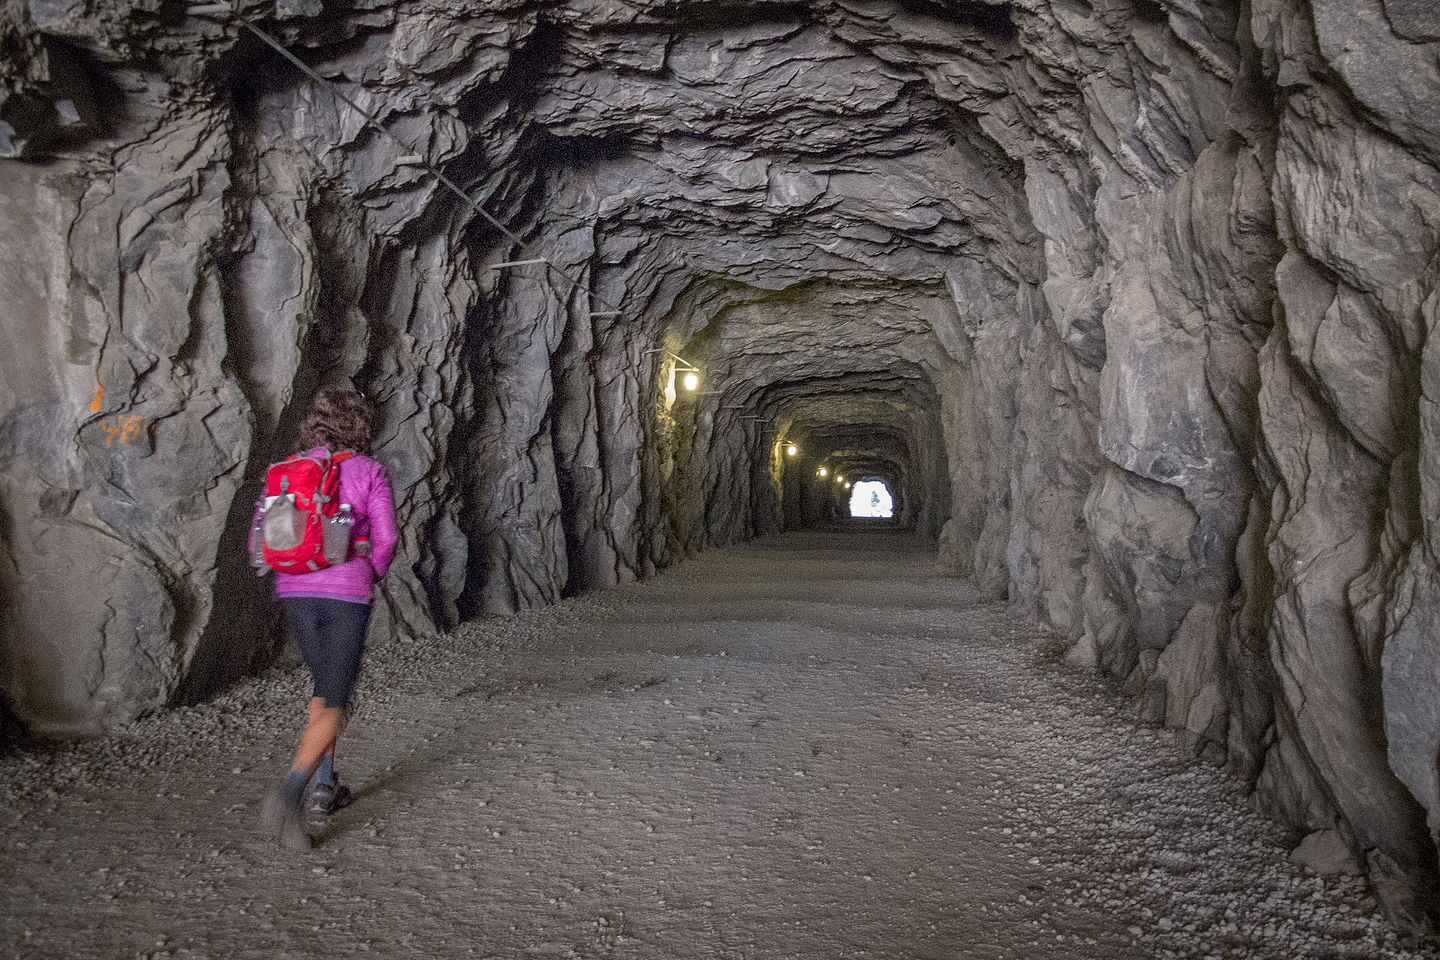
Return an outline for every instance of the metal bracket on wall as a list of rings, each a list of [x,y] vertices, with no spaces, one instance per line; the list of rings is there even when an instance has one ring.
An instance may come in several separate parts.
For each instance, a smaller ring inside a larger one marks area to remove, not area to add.
[[[517,267],[538,264],[550,265],[548,260],[544,258],[535,258],[531,259],[519,260],[501,262],[489,265],[489,269],[495,270],[505,268]]]

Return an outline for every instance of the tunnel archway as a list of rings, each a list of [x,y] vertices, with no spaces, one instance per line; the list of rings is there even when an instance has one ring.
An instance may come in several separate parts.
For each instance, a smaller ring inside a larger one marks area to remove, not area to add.
[[[1332,2],[878,3],[675,2],[492,4],[144,4],[125,0],[99,14],[94,4],[12,3],[4,10],[0,201],[0,288],[8,291],[0,356],[1,724],[70,736],[211,695],[275,657],[274,605],[244,566],[243,545],[264,466],[292,451],[299,413],[320,385],[353,384],[381,408],[376,447],[398,492],[406,554],[377,602],[377,641],[517,611],[652,575],[702,549],[823,523],[835,498],[818,471],[886,477],[899,526],[937,544],[940,567],[1033,614],[1064,639],[1070,662],[1114,678],[1147,721],[1175,726],[1203,757],[1226,763],[1295,834],[1352,849],[1393,914],[1434,926],[1440,889],[1440,721],[1432,708],[1440,587],[1432,447],[1440,417],[1427,398],[1440,231],[1440,145],[1433,113],[1437,35],[1420,4],[1359,0],[1348,18]]]

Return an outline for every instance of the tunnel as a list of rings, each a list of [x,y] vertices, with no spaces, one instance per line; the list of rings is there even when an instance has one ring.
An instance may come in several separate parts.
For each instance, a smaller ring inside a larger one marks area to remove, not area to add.
[[[1435,327],[1440,310],[1440,11],[1416,0],[572,0],[553,2],[14,0],[0,7],[0,544],[0,752],[29,757],[212,707],[289,659],[271,588],[248,569],[243,546],[267,466],[294,451],[300,414],[322,386],[360,389],[379,412],[374,448],[396,495],[401,556],[375,599],[370,648],[399,651],[654,584],[748,550],[810,543],[842,565],[873,549],[894,550],[903,568],[1036,625],[1067,672],[1100,679],[1142,728],[1169,731],[1186,761],[1223,772],[1303,862],[1358,876],[1392,931],[1427,937],[1440,917],[1440,595]],[[890,517],[851,516],[857,483],[883,484]]]

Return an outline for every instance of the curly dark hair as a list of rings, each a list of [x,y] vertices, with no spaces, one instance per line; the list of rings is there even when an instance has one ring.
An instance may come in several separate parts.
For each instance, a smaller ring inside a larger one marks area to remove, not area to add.
[[[345,388],[323,388],[316,393],[303,417],[299,430],[300,443],[304,449],[326,445],[336,450],[345,449],[368,454],[371,441],[373,412],[369,401],[358,391]]]

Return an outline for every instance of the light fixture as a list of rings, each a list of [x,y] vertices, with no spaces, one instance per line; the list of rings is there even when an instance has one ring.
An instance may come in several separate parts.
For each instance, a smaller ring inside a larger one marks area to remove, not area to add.
[[[821,466],[817,472],[818,476],[822,478],[828,476],[828,468]]]
[[[850,489],[852,485],[851,482],[846,482],[845,481],[844,486],[846,489]]]
[[[837,475],[835,479],[837,483],[843,483],[844,479],[843,475]]]
[[[787,456],[795,456],[798,452],[798,446],[792,443],[787,446],[786,450]]]
[[[642,354],[647,355],[661,353],[672,357],[676,362],[673,372],[678,373],[683,371],[684,375],[681,382],[687,391],[693,392],[698,389],[700,369],[678,354],[665,348],[655,348],[642,351]]]

